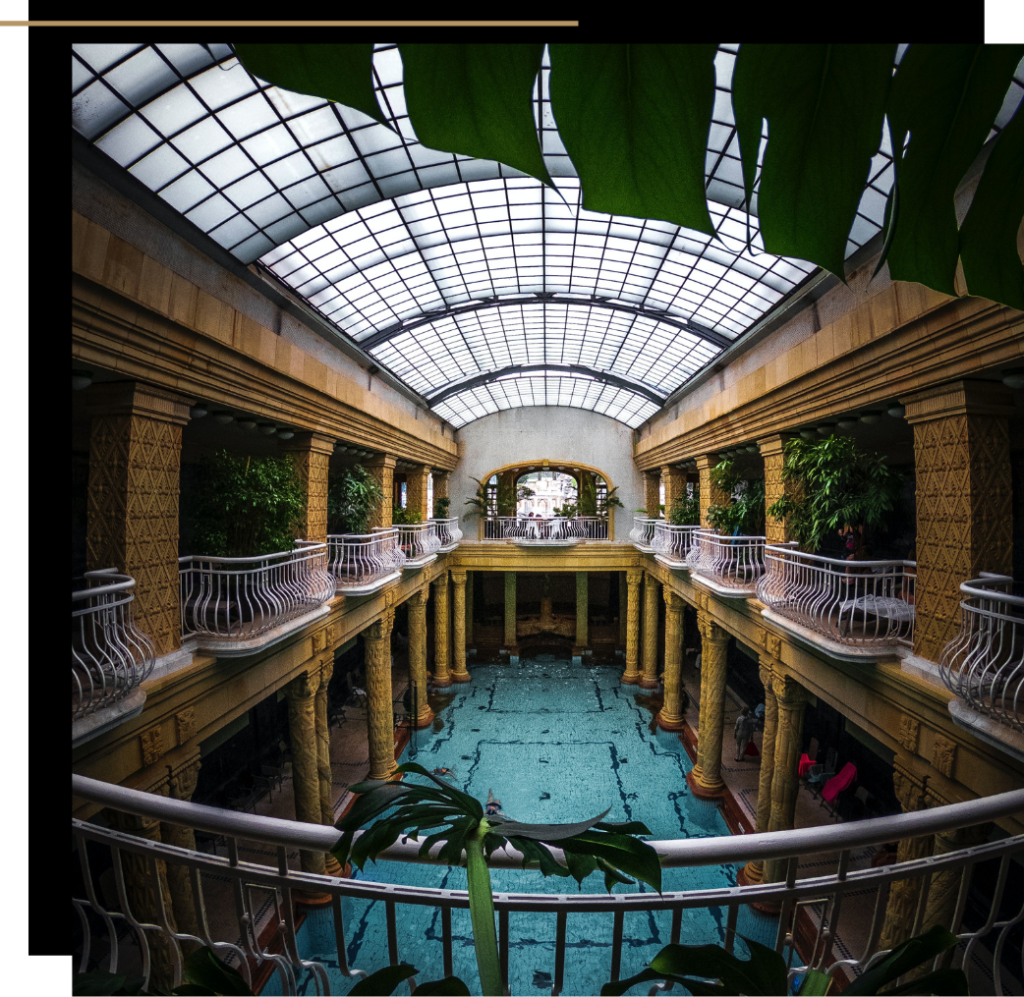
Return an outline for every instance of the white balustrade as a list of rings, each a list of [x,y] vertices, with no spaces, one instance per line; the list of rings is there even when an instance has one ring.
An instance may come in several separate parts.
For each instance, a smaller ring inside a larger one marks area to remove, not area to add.
[[[572,526],[581,538],[591,540],[608,540],[608,518],[600,516],[576,516],[571,519]]]
[[[657,523],[663,521],[645,516],[634,516],[634,525],[630,532],[630,539],[636,548],[644,552],[653,552],[652,544]]]
[[[372,532],[377,534],[397,528],[399,545],[406,559],[403,568],[408,569],[418,569],[435,560],[442,544],[437,532],[436,524],[431,520],[423,523],[409,524],[398,524],[389,528],[375,527]]]
[[[848,561],[803,553],[790,545],[769,545],[764,548],[766,571],[756,582],[757,597],[768,610],[835,643],[857,648],[874,649],[899,645],[913,646],[916,563],[909,560]]]
[[[400,577],[406,562],[406,556],[399,542],[399,531],[397,527],[389,527],[366,535],[348,534],[327,536],[329,571],[334,578],[337,592],[349,595],[364,595],[377,591],[387,583]]]
[[[751,904],[778,906],[774,948],[781,953],[796,933],[797,912],[809,912],[806,965],[790,947],[789,983],[809,967],[855,977],[880,956],[879,937],[892,881],[913,880],[925,891],[940,878],[954,881],[965,898],[975,871],[991,859],[997,870],[984,889],[985,909],[977,913],[973,930],[962,923],[965,903],[955,904],[949,927],[961,940],[951,954],[954,968],[963,964],[974,993],[1016,992],[1014,980],[1003,975],[1002,953],[1013,948],[1012,932],[1022,916],[1019,897],[1000,910],[1013,858],[1024,853],[1024,834],[898,864],[875,866],[860,859],[879,845],[1018,815],[1024,808],[1024,788],[995,796],[886,817],[772,833],[649,841],[665,869],[729,865],[738,868],[751,859],[782,859],[785,874],[779,882],[673,891],[558,893],[499,892],[495,897],[501,950],[509,954],[511,964],[503,966],[504,984],[545,964],[553,974],[554,993],[562,992],[567,953],[567,915],[572,917],[572,938],[608,938],[606,980],[617,979],[623,950],[647,937],[650,918],[671,910],[673,927],[663,942],[687,942],[680,925],[701,917],[728,926],[723,938],[729,951],[740,919],[755,916]],[[170,923],[141,923],[122,887],[114,894],[101,888],[100,872],[113,864],[112,877],[119,885],[130,872],[125,856],[142,856],[151,877],[159,858],[188,872],[197,901],[198,939],[223,958],[233,957],[246,982],[253,984],[251,962],[273,964],[283,993],[297,993],[304,972],[312,972],[322,993],[330,992],[327,965],[302,956],[291,912],[296,890],[332,895],[329,958],[345,977],[362,976],[407,957],[405,925],[417,906],[436,910],[443,951],[450,954],[453,941],[451,909],[467,910],[468,892],[314,875],[264,857],[300,850],[328,852],[340,836],[332,827],[218,809],[72,775],[73,795],[94,804],[225,837],[226,856],[189,850],[73,818],[71,825],[84,888],[72,897],[82,931],[75,953],[75,971],[84,972],[91,953],[110,952],[100,967],[116,974],[128,948],[141,949],[143,986],[148,986],[152,940],[161,935],[170,954],[176,985],[180,980],[185,944],[197,938],[171,930]],[[352,901],[378,901],[386,905],[387,946],[360,950],[358,969],[347,962]],[[543,948],[508,946],[509,913],[532,912]],[[421,842],[399,840],[379,855],[382,860],[437,863],[438,843],[425,858],[418,855]],[[537,872],[522,870],[523,856],[512,848],[495,850],[487,859],[490,867],[515,870],[528,890]],[[280,947],[259,942],[267,917],[280,923]],[[816,853],[826,860],[813,867],[813,878],[800,878],[797,863]],[[920,903],[907,928],[910,935],[922,932],[926,904]],[[441,977],[440,968],[417,964],[422,978]],[[109,938],[93,937],[103,929]]]
[[[181,623],[183,637],[247,641],[261,636],[320,607],[334,595],[334,585],[328,570],[328,544],[298,541],[294,550],[251,557],[218,557],[186,556],[179,559]]]
[[[940,656],[939,665],[944,682],[971,710],[989,717],[1019,732],[1024,732],[1024,598],[1012,594],[1013,578],[983,572],[980,577],[961,584],[961,624],[959,634],[945,646]]]
[[[650,546],[659,562],[678,569],[687,567],[686,559],[693,545],[695,536],[700,527],[693,525],[676,525],[660,520],[655,522],[654,535],[650,542]]]
[[[72,593],[72,675],[73,679],[72,706],[73,720],[93,714],[123,700],[146,679],[153,669],[155,652],[151,639],[135,625],[132,618],[135,579],[111,568],[84,573],[87,588]]]
[[[540,545],[545,546],[572,546],[586,539],[607,539],[607,522],[599,517],[557,517],[489,517],[485,522],[485,539],[508,540],[520,546]]]
[[[437,535],[440,541],[439,553],[444,553],[454,550],[463,537],[463,533],[459,527],[458,516],[448,518],[434,518],[429,521],[435,525]]]
[[[705,581],[713,589],[730,596],[737,597],[754,595],[756,580],[764,573],[764,556],[765,536],[725,536],[706,529],[695,530],[686,564],[692,574]]]

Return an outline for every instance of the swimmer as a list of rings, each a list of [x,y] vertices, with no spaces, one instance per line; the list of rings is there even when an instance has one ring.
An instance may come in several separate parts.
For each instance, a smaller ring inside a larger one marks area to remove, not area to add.
[[[491,789],[488,790],[488,798],[485,805],[485,812],[487,816],[506,816],[501,811],[501,801],[495,798]]]
[[[436,776],[443,777],[453,776],[455,775],[454,771],[446,767],[440,767],[432,769],[432,774]]]

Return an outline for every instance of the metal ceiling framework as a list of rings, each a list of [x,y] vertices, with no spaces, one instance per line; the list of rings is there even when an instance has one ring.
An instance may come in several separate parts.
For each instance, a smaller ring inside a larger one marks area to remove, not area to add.
[[[249,75],[226,45],[85,45],[72,46],[73,128],[241,262],[264,268],[409,387],[427,397],[436,412],[457,426],[496,410],[527,404],[564,404],[594,409],[635,427],[810,275],[812,265],[763,253],[756,217],[746,212],[730,89],[737,45],[721,46],[716,59],[717,86],[706,160],[706,188],[716,239],[664,222],[605,215],[582,210],[579,184],[550,111],[547,57],[535,90],[535,114],[542,151],[556,191],[503,165],[426,149],[417,140],[406,115],[400,55],[394,45],[379,45],[374,55],[375,89],[394,131],[343,105],[279,90]],[[848,256],[881,229],[893,169],[883,135],[847,245]],[[996,124],[1001,127],[1017,104],[1009,99]]]

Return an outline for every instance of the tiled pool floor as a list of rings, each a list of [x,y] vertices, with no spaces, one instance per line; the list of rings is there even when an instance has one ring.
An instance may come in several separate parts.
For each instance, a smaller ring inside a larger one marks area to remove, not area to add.
[[[707,837],[730,833],[716,805],[691,797],[684,778],[692,765],[677,735],[652,728],[651,714],[637,688],[621,684],[619,668],[581,665],[542,655],[513,665],[506,662],[477,666],[470,684],[452,687],[450,700],[433,727],[419,732],[400,760],[453,769],[456,786],[483,801],[492,789],[508,816],[531,822],[572,822],[593,816],[610,807],[609,820],[642,819],[656,838]],[[555,917],[551,914],[511,915],[510,985],[513,995],[550,993],[554,971]],[[595,994],[610,975],[612,914],[582,914],[568,917],[564,994]],[[399,957],[420,969],[419,981],[443,977],[440,914],[428,908],[398,907]],[[373,971],[388,962],[384,905],[345,901],[343,908],[348,965]],[[621,976],[637,973],[670,939],[670,913],[638,913],[626,916]],[[465,890],[465,869],[381,861],[353,874],[369,880]],[[311,912],[299,933],[301,955],[338,967],[330,910]],[[490,872],[495,892],[575,892],[575,881],[541,876],[539,872],[509,869]],[[734,866],[664,870],[663,887],[669,891],[735,885]],[[476,994],[479,990],[468,911],[453,911],[454,970]],[[684,913],[681,941],[692,945],[724,941],[725,909]],[[738,932],[772,945],[775,936],[774,921],[741,909]],[[331,992],[346,994],[355,982],[332,969]],[[585,892],[603,892],[603,878],[595,874],[582,884]],[[262,993],[280,993],[275,975]],[[615,892],[649,889],[640,885],[615,887]],[[298,992],[316,993],[308,978]],[[649,984],[634,989],[646,994]]]

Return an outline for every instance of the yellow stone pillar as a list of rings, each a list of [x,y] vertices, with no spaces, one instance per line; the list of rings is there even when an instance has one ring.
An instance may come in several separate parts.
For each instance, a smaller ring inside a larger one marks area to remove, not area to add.
[[[499,506],[498,515],[515,516],[517,503],[515,499],[516,487],[516,475],[510,470],[502,472],[498,477],[498,498]]]
[[[683,647],[683,611],[684,605],[682,599],[666,585],[663,590],[666,613],[665,640],[664,701],[657,719],[658,725],[667,730],[679,730],[685,726],[683,711],[683,694],[681,674]]]
[[[926,902],[924,920],[921,931],[926,931],[938,924],[951,931],[962,881],[962,869],[950,869],[935,873],[932,877]],[[986,842],[990,836],[994,825],[990,822],[979,825],[938,832],[934,835],[934,848],[932,854],[936,856],[980,845]]]
[[[377,527],[390,527],[392,523],[394,472],[396,464],[396,459],[393,455],[381,454],[367,460],[363,465],[382,490],[382,498],[375,503],[368,518],[368,530]]]
[[[453,665],[451,677],[454,682],[462,683],[471,681],[471,677],[467,670],[466,657],[466,570],[451,569],[453,604]]]
[[[406,471],[407,489],[407,511],[418,515],[421,521],[425,521],[433,516],[433,510],[428,508],[427,496],[428,486],[428,480],[431,474],[430,468],[425,465],[416,465]]]
[[[727,673],[727,649],[729,634],[713,622],[705,610],[698,612],[698,626],[701,637],[702,671],[697,753],[697,763],[687,776],[687,781],[694,794],[705,798],[722,796],[725,787],[721,775],[722,744]]]
[[[626,635],[626,667],[620,681],[627,684],[638,684],[640,677],[639,666],[640,610],[640,589],[643,573],[641,569],[630,569],[626,571],[627,590],[626,613],[627,624]]]
[[[719,454],[708,454],[697,456],[696,461],[700,479],[700,523],[702,527],[711,528],[711,524],[706,512],[712,504],[727,505],[731,503],[731,495],[713,485],[711,477],[711,469],[719,463],[720,459]]]
[[[389,779],[396,767],[394,745],[394,718],[392,700],[391,665],[391,636],[394,615],[393,610],[389,610],[364,631],[366,654],[366,671],[368,711],[367,717],[370,760],[369,779]]]
[[[434,482],[433,492],[435,503],[438,498],[450,498],[450,471],[432,471],[433,480]],[[449,510],[451,515],[458,514],[453,510]]]
[[[799,490],[795,482],[783,480],[784,456],[784,447],[792,435],[777,434],[757,441],[764,461],[765,483],[765,504],[766,510],[785,495],[796,498]],[[794,539],[791,526],[786,519],[776,519],[766,513],[766,541],[771,544],[778,544]]]
[[[448,584],[448,571],[444,570],[433,582],[434,608],[435,653],[433,686],[442,687],[451,685],[453,680],[449,671],[449,646],[450,642]]]
[[[619,627],[618,642],[624,649],[627,642],[628,598],[626,572],[617,572],[618,577],[619,595]]]
[[[473,618],[474,596],[474,578],[472,572],[466,571],[466,615],[465,634],[466,646],[469,647],[473,642]]]
[[[778,724],[778,704],[772,685],[774,663],[771,658],[762,657],[759,663],[760,678],[765,690],[765,708],[755,825],[755,833],[767,833],[770,823],[775,752]],[[741,871],[737,882],[760,883],[764,876],[764,860],[750,860]]]
[[[655,519],[659,517],[660,494],[660,482],[661,484],[660,472],[648,472],[644,474],[646,514],[648,518]]]
[[[643,670],[639,682],[640,688],[655,688],[658,684],[658,659],[657,654],[659,618],[660,585],[650,572],[645,572],[644,593],[643,646]]]
[[[879,941],[879,948],[892,948],[909,938],[919,905],[923,876],[893,881],[890,888],[882,931]],[[928,803],[925,779],[920,777],[913,771],[914,763],[906,755],[898,755],[894,764],[894,783],[895,793],[904,813],[927,809]],[[902,863],[931,855],[934,847],[934,835],[927,835],[914,838],[900,839],[897,848],[897,862]]]
[[[777,724],[772,782],[772,798],[768,832],[793,830],[799,781],[798,773],[803,734],[803,720],[807,702],[806,692],[793,678],[777,672],[771,680],[777,704]],[[764,863],[764,881],[769,882],[781,881],[785,876],[786,860],[772,859]]]
[[[310,662],[308,671],[302,673],[285,686],[288,708],[296,820],[317,824],[322,823],[322,813],[316,721],[316,694],[320,684],[319,663]],[[324,853],[302,850],[300,854],[301,868],[307,872],[321,874],[325,872]]]
[[[317,748],[317,761],[321,816],[321,822],[327,826],[334,826],[333,783],[330,754],[330,728],[328,714],[328,687],[333,674],[334,665],[333,652],[328,652],[321,660],[319,685],[315,697],[315,717]],[[343,875],[342,866],[332,854],[328,852],[324,854],[326,874],[339,877]]]
[[[305,507],[296,530],[296,538],[322,542],[326,542],[327,530],[328,475],[329,459],[334,450],[334,439],[319,433],[301,432],[282,445],[283,450],[291,454],[297,476],[306,490]]]
[[[504,572],[505,592],[504,645],[509,648],[514,647],[516,643],[516,572]]]
[[[586,648],[589,643],[589,588],[587,572],[576,572],[576,603],[577,613],[575,645],[579,648]]]
[[[667,519],[675,500],[686,496],[686,479],[685,472],[673,465],[666,465],[661,468],[661,481],[665,487],[665,515]]]
[[[421,587],[408,601],[409,627],[409,655],[410,685],[415,691],[416,711],[416,728],[428,727],[435,716],[428,702],[426,672],[427,650],[427,624],[426,620],[427,600],[427,590]]]
[[[916,548],[917,569],[914,653],[936,662],[945,644],[959,632],[959,585],[985,571],[1011,575],[1013,519],[1008,417],[1014,413],[1012,391],[999,383],[963,380],[935,387],[901,400],[906,408],[906,419],[914,426],[917,537]]]
[[[180,467],[182,427],[189,419],[189,401],[165,390],[130,381],[94,384],[88,391],[88,406],[91,418],[87,516],[87,570],[114,568],[135,578],[133,614],[135,624],[152,639],[159,657],[181,648],[178,559]]]
[[[199,922],[195,909],[190,877],[186,867],[172,863],[167,868],[167,881],[176,923],[180,932],[199,935]],[[169,773],[168,784],[169,794],[172,798],[190,802],[194,793],[201,764],[198,748],[187,759],[176,766],[168,766]],[[160,838],[165,843],[193,851],[197,848],[193,827],[162,822],[160,828]]]

